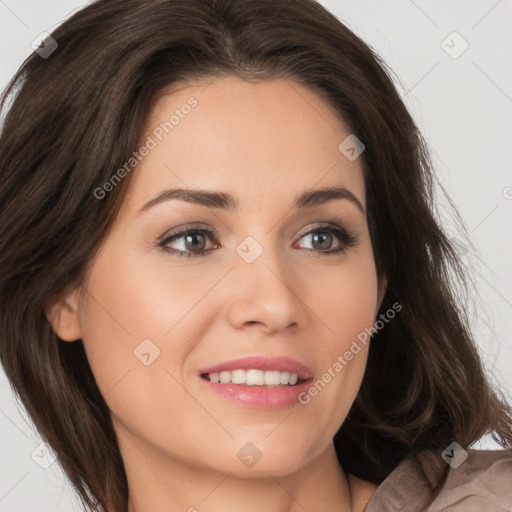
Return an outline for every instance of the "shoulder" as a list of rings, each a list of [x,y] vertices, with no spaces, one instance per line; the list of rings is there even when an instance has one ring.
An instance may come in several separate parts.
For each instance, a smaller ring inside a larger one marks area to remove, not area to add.
[[[384,512],[389,510],[441,512],[512,512],[512,449],[496,450],[473,450],[451,449],[441,453],[427,451],[411,454],[405,459],[398,466],[377,489],[366,507],[365,512]],[[438,495],[433,491],[446,473],[446,477]]]
[[[478,511],[499,512],[512,511],[512,449],[504,450],[469,450],[451,464],[444,484],[439,494],[430,506],[432,510],[461,511]],[[438,466],[439,461],[432,461],[432,453],[419,455],[420,463],[425,469]],[[437,454],[433,454],[443,463],[446,461]],[[450,452],[445,454],[445,459],[449,458]]]

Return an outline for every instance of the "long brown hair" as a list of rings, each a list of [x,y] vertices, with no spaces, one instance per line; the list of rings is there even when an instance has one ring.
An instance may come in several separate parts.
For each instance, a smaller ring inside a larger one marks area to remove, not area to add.
[[[378,55],[315,0],[101,0],[79,11],[52,33],[59,46],[47,59],[33,53],[24,63],[2,95],[0,106],[3,118],[0,146],[0,354],[7,377],[44,439],[56,451],[59,461],[84,503],[93,510],[127,511],[128,492],[126,476],[109,411],[87,362],[82,341],[66,344],[55,335],[43,311],[47,300],[84,281],[88,266],[110,229],[130,181],[130,173],[102,200],[94,194],[131,155],[140,141],[142,129],[157,95],[178,83],[227,75],[248,79],[283,78],[298,82],[319,94],[367,147],[362,155],[368,207],[368,221],[378,275],[389,281],[381,312],[398,301],[404,309],[371,340],[366,374],[355,402],[334,440],[339,460],[350,473],[379,484],[408,453],[425,449],[442,450],[454,440],[466,448],[488,432],[504,447],[512,443],[512,411],[490,387],[470,333],[464,309],[457,301],[453,280],[466,286],[464,269],[447,236],[435,220],[434,177],[425,145]]]

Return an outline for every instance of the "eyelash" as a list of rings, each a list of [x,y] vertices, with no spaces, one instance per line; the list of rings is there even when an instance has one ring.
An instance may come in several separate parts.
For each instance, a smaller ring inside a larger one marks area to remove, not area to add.
[[[335,249],[326,250],[304,249],[306,254],[313,254],[318,257],[322,254],[330,256],[345,252],[347,248],[352,247],[357,241],[357,236],[350,233],[345,229],[332,223],[327,223],[326,225],[313,228],[300,236],[299,240],[311,234],[324,233],[334,234],[341,242],[341,246]],[[157,245],[172,255],[179,255],[179,257],[201,257],[206,256],[208,252],[216,249],[221,245],[217,244],[217,248],[198,251],[182,251],[166,247],[169,243],[179,239],[187,235],[206,234],[208,238],[213,236],[214,232],[210,229],[195,227],[186,227],[186,228],[171,234],[168,236],[164,235],[160,238],[166,237]]]

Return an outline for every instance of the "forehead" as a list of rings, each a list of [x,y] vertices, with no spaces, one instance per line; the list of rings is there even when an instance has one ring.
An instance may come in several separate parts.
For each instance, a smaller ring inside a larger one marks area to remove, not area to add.
[[[182,87],[159,98],[149,116],[141,144],[147,143],[151,148],[137,166],[132,180],[130,202],[136,207],[164,188],[177,187],[223,190],[239,197],[241,203],[269,198],[285,200],[287,196],[293,197],[307,189],[328,186],[345,186],[365,205],[364,183],[360,158],[351,162],[339,149],[340,144],[350,135],[350,129],[342,120],[318,95],[296,82],[282,79],[278,80],[249,82],[233,77],[226,77]]]

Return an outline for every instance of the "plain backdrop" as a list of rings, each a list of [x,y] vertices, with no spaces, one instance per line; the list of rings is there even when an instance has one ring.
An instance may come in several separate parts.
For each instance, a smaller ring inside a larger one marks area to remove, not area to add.
[[[430,145],[439,181],[457,206],[474,243],[474,248],[465,246],[446,213],[446,199],[439,198],[443,223],[472,271],[477,287],[478,295],[470,316],[486,366],[510,398],[512,394],[512,246],[511,241],[512,199],[512,0],[393,0],[385,2],[377,0],[325,0],[321,2],[378,52],[396,75],[396,85]],[[5,375],[0,370],[0,512],[52,512],[81,510],[57,463],[49,464],[51,460],[25,413],[18,409]],[[42,31],[50,31],[75,11],[89,3],[78,0],[0,0],[0,89],[4,86],[31,51],[31,43]],[[496,447],[487,437],[478,446],[492,449]]]

